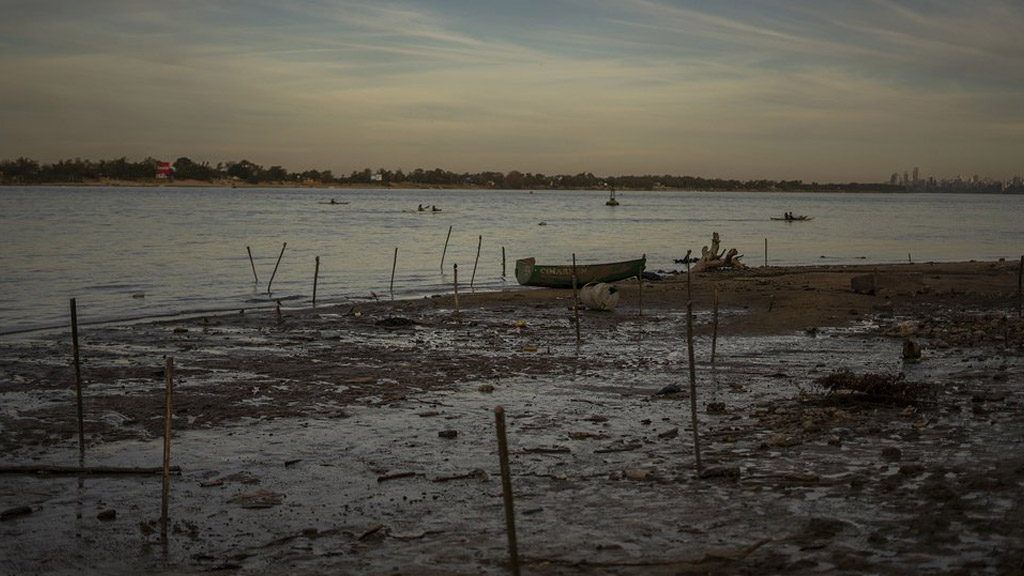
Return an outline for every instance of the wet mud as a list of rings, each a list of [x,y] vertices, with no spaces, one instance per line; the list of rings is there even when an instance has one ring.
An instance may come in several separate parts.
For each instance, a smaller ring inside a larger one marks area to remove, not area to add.
[[[62,334],[0,342],[0,573],[23,574],[280,574],[506,574],[510,571],[493,409],[502,405],[506,414],[519,553],[523,574],[763,574],[768,573],[1015,574],[1024,567],[1024,449],[1022,326],[1004,282],[992,296],[922,293],[918,282],[906,298],[854,300],[858,313],[850,313],[849,291],[794,278],[804,292],[829,293],[844,299],[809,326],[804,311],[788,305],[778,276],[716,277],[745,303],[724,306],[712,364],[712,307],[698,305],[694,322],[700,470],[694,449],[685,307],[677,303],[685,283],[624,290],[623,303],[613,312],[580,311],[578,342],[570,297],[554,292],[465,297],[458,312],[448,298],[200,318],[90,328],[82,333],[86,453],[80,462],[70,345]],[[161,474],[40,473],[54,466],[150,468],[162,465],[165,357],[174,357],[175,380],[171,483],[168,535],[161,538]],[[899,375],[927,393],[890,401],[827,389],[822,379],[844,369],[851,373]],[[742,329],[771,302],[776,314],[797,313],[776,329]],[[909,362],[901,356],[907,339],[921,343],[922,357]]]

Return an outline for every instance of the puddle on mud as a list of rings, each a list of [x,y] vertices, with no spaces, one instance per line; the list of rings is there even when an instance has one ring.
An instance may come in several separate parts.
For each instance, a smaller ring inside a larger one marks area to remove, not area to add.
[[[185,355],[178,395],[213,387],[245,388],[230,400],[259,410],[304,387],[324,392],[301,408],[311,415],[256,418],[175,432],[171,459],[183,472],[171,480],[171,533],[164,547],[159,536],[161,476],[0,476],[0,510],[29,505],[32,513],[0,522],[0,572],[39,574],[199,573],[214,570],[230,573],[507,574],[508,566],[493,408],[503,405],[507,418],[519,548],[527,574],[669,574],[698,566],[702,572],[938,572],[966,566],[997,573],[1022,542],[1018,518],[1024,486],[1020,456],[1024,425],[1019,416],[1024,365],[1019,356],[983,351],[929,350],[925,362],[903,364],[899,340],[876,336],[871,325],[776,337],[719,338],[714,369],[709,366],[710,340],[697,338],[699,425],[703,465],[724,471],[720,477],[695,479],[684,316],[669,314],[590,327],[582,344],[550,333],[571,331],[564,318],[534,318],[527,329],[483,322],[452,329],[442,313],[409,329],[371,332],[317,327],[293,331],[286,343],[239,328],[214,327],[204,340],[103,346],[118,369],[163,354]],[[936,382],[941,388],[936,400],[915,410],[886,406],[867,409],[824,405],[813,379],[843,368],[861,372],[905,372],[908,379]],[[422,380],[400,389],[393,365],[369,355],[345,367],[377,370],[371,387],[358,377],[310,377],[330,364],[334,346],[368,347],[396,354],[389,361],[417,366],[416,356],[437,357],[440,367],[420,366]],[[163,440],[156,439],[107,441],[89,447],[86,466],[159,466]],[[0,458],[0,464],[73,465],[78,461],[77,438],[41,450],[30,446]],[[253,367],[218,367],[218,357],[300,359],[313,372],[274,377]],[[432,369],[448,375],[453,348],[481,363],[447,387],[426,389]],[[106,394],[160,393],[160,382],[126,378],[97,383]],[[43,402],[56,391],[4,393],[4,403]],[[112,410],[93,417],[131,427],[131,418]],[[655,395],[669,384],[681,385],[684,393]],[[112,521],[97,518],[108,509],[117,513]],[[204,358],[188,358],[187,351],[200,348]]]

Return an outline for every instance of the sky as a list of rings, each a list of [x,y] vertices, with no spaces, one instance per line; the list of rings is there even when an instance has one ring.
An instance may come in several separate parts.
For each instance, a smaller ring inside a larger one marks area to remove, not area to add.
[[[553,175],[589,172],[599,176],[665,174],[723,178],[877,183],[918,166],[922,176],[1011,178],[1024,173],[1024,3],[1020,0],[435,0],[0,0],[0,160],[24,157],[47,163],[69,158],[190,160],[211,163],[245,160],[292,171],[331,170],[338,176],[365,169],[527,172]]]

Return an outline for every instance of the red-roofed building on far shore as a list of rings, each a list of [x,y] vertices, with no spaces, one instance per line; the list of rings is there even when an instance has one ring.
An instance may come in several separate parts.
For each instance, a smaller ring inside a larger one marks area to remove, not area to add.
[[[172,177],[173,173],[172,167],[170,162],[158,162],[156,173],[156,178],[161,179],[168,179]]]

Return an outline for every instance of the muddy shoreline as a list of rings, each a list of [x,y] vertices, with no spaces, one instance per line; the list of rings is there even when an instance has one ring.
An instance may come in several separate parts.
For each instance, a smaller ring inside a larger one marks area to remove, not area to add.
[[[174,463],[182,468],[172,485],[173,534],[164,547],[152,529],[159,516],[159,478],[0,473],[0,511],[22,510],[0,521],[0,572],[33,574],[154,572],[181,575],[222,569],[231,573],[500,574],[508,573],[492,409],[502,404],[508,415],[520,550],[525,574],[948,573],[1018,574],[1024,561],[1024,530],[1019,526],[1024,492],[1024,360],[1024,325],[1017,316],[1018,263],[966,263],[768,268],[620,284],[621,302],[614,312],[581,311],[578,343],[568,291],[537,290],[461,295],[458,312],[452,297],[225,314],[82,329],[86,466],[159,466],[163,431],[164,357],[175,358]],[[69,336],[52,334],[0,340],[0,466],[75,465],[79,458]],[[857,374],[897,374],[931,391],[912,403],[829,394],[818,381],[842,368]],[[685,302],[694,302],[698,424],[707,477],[696,476],[689,409]],[[854,293],[851,278],[874,273],[876,294]],[[716,287],[720,304],[715,366],[709,363]],[[921,361],[905,363],[900,352],[906,339],[921,343]]]

